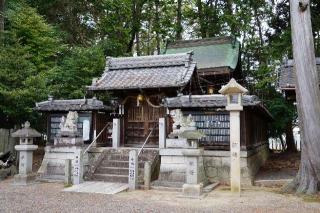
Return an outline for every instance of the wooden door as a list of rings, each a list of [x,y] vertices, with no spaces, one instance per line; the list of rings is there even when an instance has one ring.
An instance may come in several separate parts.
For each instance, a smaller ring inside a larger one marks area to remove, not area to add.
[[[145,100],[138,107],[135,99],[130,99],[126,105],[125,128],[125,136],[124,140],[125,146],[137,146],[141,147],[144,142],[152,129],[153,129],[152,133],[145,147],[154,147],[158,146],[159,135],[158,134],[158,126],[159,118],[165,116],[166,111],[164,107],[159,108],[150,106]]]

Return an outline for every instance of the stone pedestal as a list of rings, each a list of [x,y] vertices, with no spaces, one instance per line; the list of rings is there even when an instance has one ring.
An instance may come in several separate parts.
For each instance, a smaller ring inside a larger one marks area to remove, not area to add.
[[[203,149],[191,149],[187,150],[182,151],[184,156],[185,156],[186,162],[186,182],[183,186],[183,196],[187,197],[196,198],[200,198],[203,194],[203,182],[205,179],[202,154],[203,156]]]
[[[16,145],[15,148],[19,153],[19,174],[15,175],[14,178],[14,183],[18,185],[26,185],[33,182],[35,180],[36,176],[36,174],[32,173],[33,152],[34,151],[39,147],[36,145]]]

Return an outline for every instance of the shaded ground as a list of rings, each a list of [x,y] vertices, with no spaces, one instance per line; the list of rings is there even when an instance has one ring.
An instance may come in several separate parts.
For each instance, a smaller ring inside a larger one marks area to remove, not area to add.
[[[0,212],[102,212],[181,212],[185,213],[190,212],[319,212],[320,207],[320,203],[308,203],[297,197],[289,195],[282,195],[263,188],[252,188],[244,190],[241,197],[231,194],[228,189],[221,187],[211,193],[202,200],[179,198],[177,192],[168,192],[151,190],[149,191],[140,191],[126,192],[115,195],[108,195],[80,193],[62,192],[63,185],[56,183],[39,183],[28,186],[12,186],[12,179],[8,179],[0,183]]]
[[[33,165],[32,170],[35,172],[37,172],[41,165],[44,155],[45,151],[44,153],[44,146],[39,146],[37,150],[33,152]]]
[[[255,185],[270,186],[281,186],[286,183],[293,179],[296,175],[298,171],[300,162],[300,153],[271,153],[269,158],[264,166],[260,168],[260,169],[255,179]]]

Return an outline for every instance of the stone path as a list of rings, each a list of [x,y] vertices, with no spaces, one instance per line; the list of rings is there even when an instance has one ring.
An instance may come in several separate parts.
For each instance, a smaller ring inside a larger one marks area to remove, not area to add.
[[[319,212],[320,208],[320,199],[318,203],[304,202],[301,198],[291,195],[283,195],[274,192],[274,189],[266,189],[257,187],[245,189],[240,197],[231,194],[227,188],[221,187],[209,193],[205,198],[200,200],[194,199],[179,198],[179,192],[168,192],[153,190],[145,191],[141,190],[118,193],[114,195],[81,193],[67,192],[63,192],[64,186],[60,183],[38,183],[28,186],[15,186],[11,184],[13,180],[9,179],[0,182],[0,213],[15,212],[20,212],[27,213],[31,212],[62,213],[67,213],[110,212],[115,213],[122,212],[126,213],[137,212],[153,212],[176,213],[213,212],[252,213],[250,212],[263,213],[273,212],[282,213],[306,213]]]
[[[65,192],[73,192],[88,193],[92,193],[109,194],[110,195],[119,193],[128,189],[128,184],[120,183],[100,182],[88,181],[78,185],[74,185],[63,190]]]

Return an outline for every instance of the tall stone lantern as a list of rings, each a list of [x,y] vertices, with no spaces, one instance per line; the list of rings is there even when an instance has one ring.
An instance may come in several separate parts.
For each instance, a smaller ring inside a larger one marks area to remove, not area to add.
[[[35,151],[38,147],[39,146],[33,144],[33,139],[37,137],[41,137],[41,134],[35,130],[31,128],[30,127],[30,122],[26,121],[22,129],[20,129],[13,133],[12,134],[11,136],[15,138],[20,138],[20,144],[15,146],[15,148],[19,153],[19,174],[15,175],[14,178],[14,183],[18,185],[26,185],[34,181],[37,174],[33,173],[32,173],[33,151]]]
[[[240,111],[243,111],[242,98],[243,94],[248,92],[248,90],[237,83],[235,79],[232,78],[229,83],[222,87],[218,92],[227,97],[227,101],[226,110],[230,111],[230,152],[231,156],[230,167],[230,177],[231,191],[240,193],[241,189],[241,185],[240,181],[241,177],[240,162]]]

